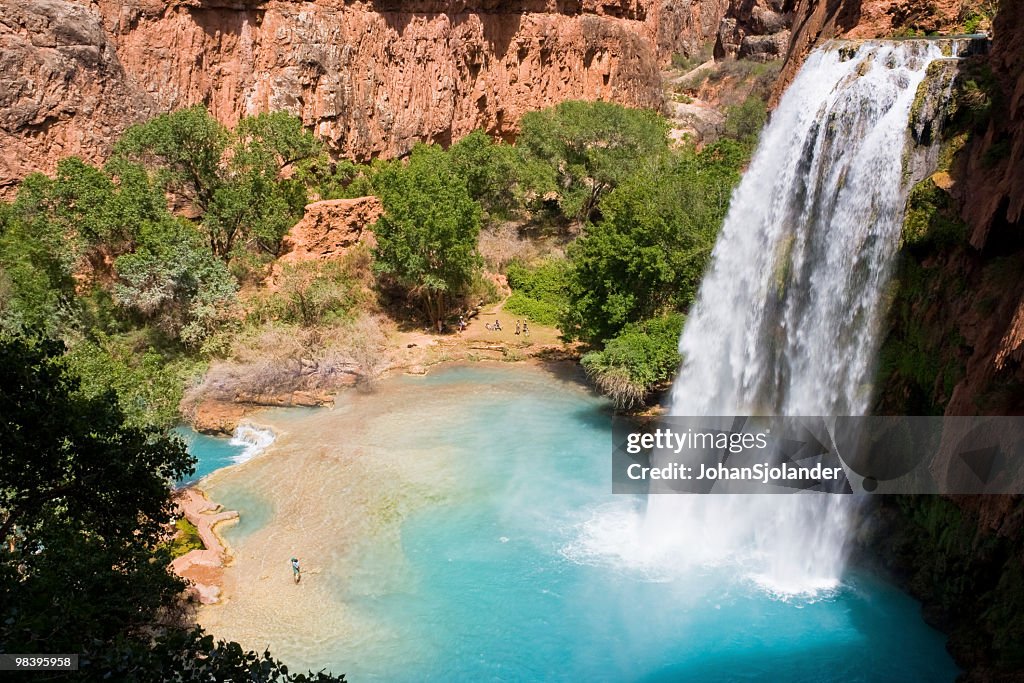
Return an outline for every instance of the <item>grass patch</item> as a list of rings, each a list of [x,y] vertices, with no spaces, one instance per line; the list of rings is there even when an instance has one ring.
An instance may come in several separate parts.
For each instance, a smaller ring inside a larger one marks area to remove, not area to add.
[[[168,541],[167,546],[173,560],[185,555],[193,550],[203,550],[205,547],[199,535],[197,527],[183,517],[178,519],[174,524],[175,530],[175,534],[173,538]]]

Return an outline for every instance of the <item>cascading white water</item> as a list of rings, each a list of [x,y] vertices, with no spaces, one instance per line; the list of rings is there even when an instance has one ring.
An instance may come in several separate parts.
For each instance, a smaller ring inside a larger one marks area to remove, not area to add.
[[[239,423],[233,433],[230,444],[234,446],[241,446],[245,448],[239,453],[231,458],[234,463],[246,462],[262,452],[273,443],[276,437],[275,433],[272,429],[247,422]]]
[[[904,170],[911,107],[929,62],[942,57],[940,45],[924,41],[833,44],[812,54],[782,98],[733,199],[710,265],[679,344],[685,361],[672,392],[673,415],[856,415],[865,413],[871,396],[870,380],[886,286],[897,245],[910,182]],[[809,593],[837,583],[844,564],[844,549],[852,503],[846,496],[808,495],[651,495],[641,533],[650,560],[739,564],[744,572],[777,592]]]

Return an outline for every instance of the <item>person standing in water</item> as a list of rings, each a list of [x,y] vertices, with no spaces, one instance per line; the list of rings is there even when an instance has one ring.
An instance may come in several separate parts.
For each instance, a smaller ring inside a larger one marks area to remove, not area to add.
[[[291,559],[291,565],[293,572],[294,583],[299,583],[301,578],[300,573],[301,569],[300,568],[299,560],[293,556]]]

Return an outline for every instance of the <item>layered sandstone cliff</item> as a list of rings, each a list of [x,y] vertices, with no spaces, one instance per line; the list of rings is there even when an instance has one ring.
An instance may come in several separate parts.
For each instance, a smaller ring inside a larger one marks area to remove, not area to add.
[[[568,99],[602,99],[657,109],[662,103],[660,68],[674,52],[693,53],[715,34],[729,0],[0,0],[0,190],[33,170],[51,171],[60,156],[74,154],[100,161],[121,129],[156,113],[202,103],[229,126],[242,116],[275,109],[296,113],[340,154],[360,159],[403,154],[419,139],[446,143],[479,127],[497,136],[513,136],[522,113]]]

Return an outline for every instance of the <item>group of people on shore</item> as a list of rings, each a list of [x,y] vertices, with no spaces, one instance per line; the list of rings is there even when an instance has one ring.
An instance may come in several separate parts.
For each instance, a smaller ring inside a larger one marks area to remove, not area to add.
[[[527,321],[523,320],[521,321],[517,319],[516,322],[515,334],[520,335],[529,336],[530,333]],[[496,318],[493,324],[485,323],[485,327],[491,331],[503,331],[500,320]],[[462,332],[468,327],[468,323],[461,314],[458,323],[458,331]]]

